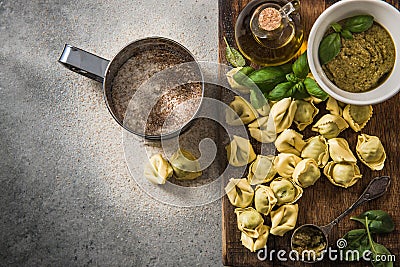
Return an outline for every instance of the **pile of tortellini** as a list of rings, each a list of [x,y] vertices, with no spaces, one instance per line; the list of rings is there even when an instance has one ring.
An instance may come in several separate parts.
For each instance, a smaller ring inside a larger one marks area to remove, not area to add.
[[[155,184],[165,184],[166,180],[170,178],[174,175],[175,179],[180,180],[192,180],[202,175],[201,168],[199,162],[194,155],[193,155],[188,151],[180,148],[172,155],[169,161],[162,156],[162,154],[154,154],[149,160],[144,169],[144,176],[151,182]]]
[[[315,117],[319,111],[316,106],[321,100],[314,98],[299,100],[291,98],[286,98],[257,110],[253,108],[251,104],[241,96],[236,96],[226,111],[226,123],[232,126],[246,124],[250,134],[255,140],[264,143],[275,143],[278,155],[256,155],[249,140],[239,136],[232,136],[230,144],[226,147],[229,164],[237,167],[249,165],[247,177],[237,179],[231,178],[225,189],[230,202],[236,207],[237,222],[241,235],[242,244],[252,252],[265,247],[269,233],[280,237],[295,227],[298,214],[298,204],[294,203],[302,196],[304,188],[314,185],[320,177],[322,172],[329,180],[334,185],[347,188],[355,184],[362,176],[357,165],[357,159],[351,150],[347,141],[337,136],[349,126],[357,132],[364,128],[372,115],[372,106],[362,106],[346,105],[329,97],[326,103],[326,109],[330,112],[323,116],[312,126],[311,130],[319,134],[305,140],[299,132],[290,128],[293,124],[299,131],[303,131],[307,126],[312,124]],[[385,151],[381,142],[378,137],[365,134],[360,134],[355,151],[360,161],[373,170],[379,170],[383,168],[386,157]],[[270,217],[271,225],[264,224],[266,216]]]

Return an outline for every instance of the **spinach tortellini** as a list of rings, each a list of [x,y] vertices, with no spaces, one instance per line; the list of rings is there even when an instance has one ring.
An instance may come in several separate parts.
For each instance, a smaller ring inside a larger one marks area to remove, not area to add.
[[[386,154],[383,146],[380,140],[377,136],[372,136],[365,134],[361,134],[358,138],[356,149],[356,153],[360,160],[362,162],[372,170],[382,170],[384,166],[384,163],[386,159]]]
[[[275,157],[274,162],[274,164],[275,168],[280,176],[287,178],[291,178],[295,167],[302,159],[299,157],[293,154],[287,153],[280,153]]]
[[[234,206],[238,207],[243,208],[250,206],[253,201],[254,193],[254,191],[246,179],[233,179],[232,177],[225,188],[225,191],[231,204]]]
[[[227,147],[226,145],[227,157],[229,162],[232,166],[239,167],[244,166],[253,161],[256,159],[256,155],[251,144],[250,145],[250,141],[242,137],[234,135],[231,142]]]
[[[293,180],[299,185],[303,188],[306,188],[310,186],[315,184],[316,181],[320,178],[321,174],[321,173],[318,166],[316,162],[313,158],[307,158],[309,159],[304,159],[297,164],[294,170],[293,175]]]
[[[254,201],[255,207],[258,212],[265,215],[268,215],[277,202],[277,198],[275,197],[274,193],[270,187],[263,185],[258,185],[256,188],[255,192]]]
[[[318,120],[314,126],[312,127],[312,131],[314,131],[318,132],[323,136],[328,139],[336,137],[345,129],[349,127],[347,123],[342,117],[335,115],[330,114],[326,114]]]
[[[271,211],[271,219],[272,225],[269,233],[278,236],[282,236],[287,232],[295,228],[297,220],[298,214],[298,204],[292,205],[288,205],[288,204],[282,206],[275,211]]]
[[[263,226],[264,220],[259,212],[257,212],[254,208],[250,207],[246,208],[237,208],[235,209],[235,213],[237,216],[237,221],[238,229],[244,233],[248,236],[252,238],[258,238],[260,234],[260,228]]]
[[[357,161],[354,155],[350,149],[347,141],[343,138],[333,138],[328,140],[329,150],[330,156],[334,162],[351,162],[356,163]]]
[[[275,142],[275,146],[278,151],[282,153],[291,153],[297,156],[300,156],[301,152],[306,144],[307,143],[303,140],[303,136],[299,133],[291,129],[286,129],[278,136]]]
[[[269,116],[271,116],[274,122],[275,126],[276,133],[280,133],[284,130],[289,128],[293,122],[297,107],[297,105],[296,101],[294,101],[289,97],[290,98],[285,98],[275,103],[272,107]]]
[[[192,180],[202,175],[202,173],[199,161],[197,160],[195,156],[190,153],[190,152],[183,149],[178,149],[178,151],[174,153],[170,159],[170,163],[173,169],[175,176],[176,180]]]
[[[242,232],[241,235],[241,241],[243,246],[244,246],[252,252],[254,252],[265,247],[267,242],[270,230],[270,226],[262,225],[259,229],[259,234],[258,238],[253,238],[248,236],[246,233]]]
[[[311,158],[315,160],[320,168],[324,167],[327,163],[329,159],[329,154],[328,145],[325,138],[323,136],[319,135],[320,136],[315,136],[310,138],[306,140],[306,144],[301,153],[301,157],[304,158]]]
[[[302,195],[303,193],[303,189],[299,186],[293,182],[293,180],[287,178],[279,177],[275,179],[270,183],[270,188],[271,188],[277,200],[277,205],[288,204],[292,204],[296,202]]]
[[[254,109],[252,105],[242,97],[238,96],[235,96],[233,101],[229,104],[229,108],[226,109],[225,118],[226,116],[226,123],[233,126],[237,126],[250,123],[251,122],[257,118],[258,118],[258,112]]]
[[[329,97],[326,104],[326,108],[330,113],[330,114],[338,116],[342,116],[342,112],[343,112],[342,108],[339,106],[339,102],[335,99],[333,97],[329,96]]]
[[[256,140],[262,143],[270,143],[274,141],[275,141],[276,137],[275,127],[273,122],[272,117],[259,117],[259,118],[250,124],[248,126],[249,131],[251,136]]]
[[[251,163],[249,167],[248,180],[249,181],[251,185],[255,185],[259,184],[266,183],[272,180],[276,173],[277,173],[273,163],[275,156],[271,155],[257,155],[257,157],[255,161]]]
[[[316,108],[312,102],[310,102],[302,100],[295,100],[297,107],[294,118],[294,122],[299,130],[301,131],[303,130],[309,125],[313,122],[314,117],[318,114],[319,110]]]
[[[324,169],[324,173],[331,183],[337,186],[346,188],[350,187],[356,183],[362,176],[360,172],[359,168],[355,163],[349,162],[344,162],[338,163],[332,161],[327,164]]]
[[[154,154],[149,160],[144,169],[144,176],[151,182],[155,184],[165,184],[166,180],[172,176],[173,174],[173,169],[168,161],[160,154]]]
[[[371,105],[364,106],[352,105],[348,105],[344,108],[343,113],[343,117],[347,122],[353,130],[357,132],[364,128],[372,116],[373,112],[373,109]]]

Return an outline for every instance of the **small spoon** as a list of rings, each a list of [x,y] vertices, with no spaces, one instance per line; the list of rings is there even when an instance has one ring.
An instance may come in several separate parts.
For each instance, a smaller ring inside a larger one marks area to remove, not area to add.
[[[319,226],[312,224],[306,224],[299,227],[294,231],[291,240],[291,249],[296,251],[296,236],[297,238],[302,234],[311,234],[321,236],[324,240],[320,241],[323,245],[325,242],[325,247],[321,249],[326,249],[328,242],[328,236],[334,226],[336,225],[346,216],[359,206],[366,202],[377,198],[383,195],[387,190],[390,184],[390,176],[380,176],[382,177],[377,177],[371,180],[367,187],[358,199],[346,210],[330,223],[324,226]],[[303,262],[313,263],[323,259],[323,253],[322,256],[314,257],[314,260],[308,260],[302,259]]]

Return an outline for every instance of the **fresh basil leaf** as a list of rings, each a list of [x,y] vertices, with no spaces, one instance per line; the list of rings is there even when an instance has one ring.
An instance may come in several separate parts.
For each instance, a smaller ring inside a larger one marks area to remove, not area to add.
[[[308,77],[306,77],[305,81],[304,79],[304,84],[307,92],[312,96],[316,97],[324,101],[328,98],[329,95],[319,87],[319,86],[312,78]]]
[[[267,101],[262,92],[258,89],[251,89],[250,92],[250,102],[255,109],[258,109],[264,106],[267,102]]]
[[[279,67],[264,67],[249,74],[250,84],[245,84],[249,87],[251,87],[251,83],[253,83],[258,86],[259,89],[264,93],[266,93],[270,91],[278,84],[284,81],[286,81],[286,73]]]
[[[347,242],[347,246],[343,249],[343,254],[345,258],[346,261],[353,261],[358,260],[362,257],[364,252],[368,250],[370,250],[371,246],[370,246],[366,229],[356,229],[350,231],[343,236],[343,240],[344,238]]]
[[[331,26],[335,32],[340,33],[342,31],[342,27],[341,25],[337,23],[333,23],[332,25],[331,23]]]
[[[359,15],[346,19],[346,21],[344,27],[346,29],[354,33],[358,33],[363,32],[367,30],[373,25],[374,17],[370,15]]]
[[[251,73],[255,70],[253,67],[249,66],[246,66],[242,68],[237,72],[233,75],[233,78],[238,84],[243,85],[246,83],[247,79],[249,79],[248,76]]]
[[[365,217],[369,218],[368,219],[368,224],[369,230],[373,233],[389,233],[393,231],[394,229],[394,223],[390,215],[384,211],[382,210],[372,210],[365,212],[359,216],[355,217],[351,217],[352,220],[358,221],[362,223],[365,227],[365,221],[366,223]]]
[[[292,72],[292,65],[291,63],[288,63],[278,66],[277,67],[282,70],[285,74],[289,74],[288,73]]]
[[[293,64],[292,68],[293,72],[297,78],[302,79],[304,79],[308,74],[310,70],[309,67],[307,57],[307,52],[304,52]]]
[[[340,33],[343,38],[348,39],[353,39],[353,35],[352,34],[349,30],[345,29],[340,32],[342,33]]]
[[[290,74],[286,74],[286,80],[292,82],[292,83],[296,83],[302,80],[299,79],[299,77],[298,79],[294,73],[288,73]]]
[[[238,51],[234,48],[230,47],[225,37],[224,36],[224,40],[226,44],[226,53],[225,51],[227,61],[233,66],[236,67],[241,67],[245,66],[246,63],[245,60],[239,51]]]
[[[301,81],[300,81],[296,84],[295,84],[293,88],[294,92],[292,96],[296,99],[302,99],[306,98],[310,96],[306,90],[304,83]]]
[[[330,34],[323,38],[323,39],[320,44],[318,54],[319,52],[319,58],[322,65],[326,64],[327,63],[333,59],[339,54],[341,47],[341,41],[340,34],[335,32]]]
[[[371,262],[374,267],[392,267],[393,265],[393,260],[391,252],[384,246],[380,244],[373,242],[373,249],[371,246],[372,258]]]
[[[268,99],[274,101],[278,101],[284,98],[289,97],[291,96],[293,92],[292,89],[294,85],[294,83],[290,82],[286,82],[276,85],[275,87],[268,95]]]

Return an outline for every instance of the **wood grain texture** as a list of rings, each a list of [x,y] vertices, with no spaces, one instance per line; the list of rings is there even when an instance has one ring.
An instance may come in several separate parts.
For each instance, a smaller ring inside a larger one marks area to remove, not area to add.
[[[399,141],[400,131],[400,93],[386,102],[374,106],[374,115],[362,132],[371,135],[379,136],[386,149],[387,155],[385,167],[382,171],[371,171],[364,164],[358,163],[364,177],[357,184],[347,190],[332,185],[324,176],[314,186],[306,189],[303,196],[299,201],[299,214],[297,226],[308,222],[320,225],[326,224],[336,217],[356,200],[373,177],[384,175],[389,175],[392,179],[392,184],[387,194],[358,208],[350,215],[357,215],[367,210],[374,209],[382,209],[387,211],[394,219],[396,226],[395,231],[390,234],[377,236],[376,241],[383,244],[395,255],[397,260],[400,261],[400,250],[399,246],[400,234],[400,183],[399,179],[400,167],[399,157],[400,153]],[[256,253],[251,253],[240,244],[240,233],[237,228],[234,208],[224,196],[222,203],[222,257],[224,265],[235,266],[306,266],[306,264],[291,261],[285,262],[277,261],[275,252],[274,260],[259,261]],[[219,0],[219,63],[226,63],[225,54],[225,45],[223,39],[224,35],[230,44],[234,44],[234,27],[236,19],[240,12],[249,1],[245,0]],[[301,5],[301,14],[305,24],[306,38],[314,22],[324,9],[336,1],[324,1],[302,0]],[[336,247],[336,240],[344,235],[348,231],[361,226],[354,222],[347,217],[333,230],[329,237],[330,246]],[[277,250],[283,249],[289,252],[291,231],[283,237],[270,236],[267,244],[269,250],[273,249]],[[323,261],[313,266],[371,266],[366,262],[352,263]],[[357,140],[357,133],[350,129],[346,129],[340,136],[348,140],[350,147],[354,150]],[[226,103],[232,100],[233,95],[224,91],[221,97]],[[305,138],[316,134],[307,129],[305,133]],[[386,1],[393,5],[399,8],[399,1]],[[225,177],[226,180],[231,177]]]

